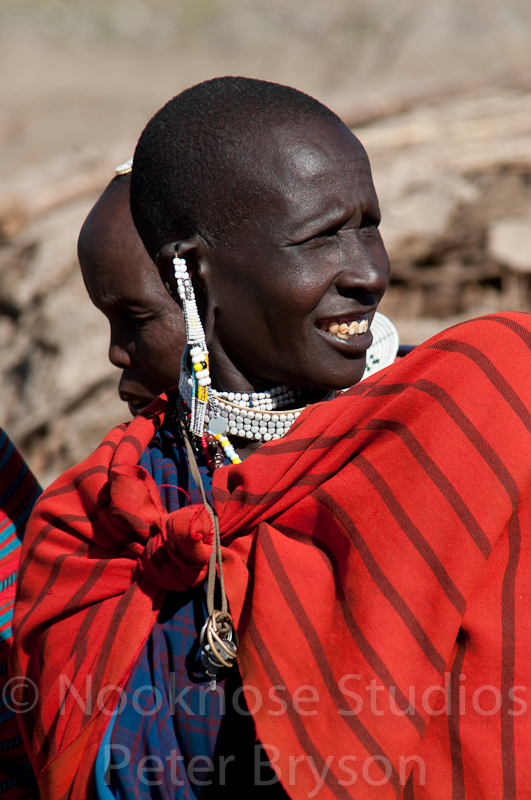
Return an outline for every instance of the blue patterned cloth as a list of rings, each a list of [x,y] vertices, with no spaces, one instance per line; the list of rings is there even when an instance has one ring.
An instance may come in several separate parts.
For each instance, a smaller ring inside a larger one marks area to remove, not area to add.
[[[157,621],[130,677],[117,713],[113,717],[101,746],[96,764],[97,796],[99,800],[191,800],[213,798],[254,798],[266,791],[268,797],[286,797],[274,775],[257,740],[253,721],[244,701],[240,676],[237,667],[220,672],[216,690],[210,692],[209,683],[199,660],[198,634],[206,618],[206,601],[204,587],[181,593],[169,593]],[[184,444],[169,430],[163,429],[154,437],[139,463],[154,477],[167,510],[173,511],[189,503],[202,503],[199,490],[190,479]],[[211,482],[205,464],[199,463],[205,489],[210,500]]]

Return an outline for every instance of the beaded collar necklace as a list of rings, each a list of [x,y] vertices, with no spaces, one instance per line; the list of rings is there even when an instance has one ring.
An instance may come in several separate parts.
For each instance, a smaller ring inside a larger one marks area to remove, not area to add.
[[[293,408],[300,390],[283,385],[261,392],[243,393],[223,392],[210,389],[204,416],[204,428],[209,434],[226,438],[226,434],[256,441],[264,442],[277,439],[285,434],[306,406]],[[194,376],[188,372],[186,363],[182,363],[179,387],[181,398],[187,411],[191,409],[194,397]],[[322,400],[328,400],[335,396],[337,392],[330,392]],[[198,374],[204,374],[201,369]]]

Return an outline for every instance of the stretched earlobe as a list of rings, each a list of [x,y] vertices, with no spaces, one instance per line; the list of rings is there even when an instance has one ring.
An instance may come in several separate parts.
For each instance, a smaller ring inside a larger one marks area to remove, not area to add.
[[[177,257],[182,259],[185,263],[186,268],[190,275],[195,275],[202,272],[198,266],[202,260],[204,244],[200,237],[195,235],[187,239],[173,242],[163,246],[156,257],[155,262],[164,285],[173,299],[179,302],[179,294],[175,276],[174,259]]]
[[[157,267],[164,286],[172,298],[178,302],[178,295],[176,282],[174,272],[173,260],[178,251],[178,243],[175,242],[164,245],[156,256],[155,261]]]

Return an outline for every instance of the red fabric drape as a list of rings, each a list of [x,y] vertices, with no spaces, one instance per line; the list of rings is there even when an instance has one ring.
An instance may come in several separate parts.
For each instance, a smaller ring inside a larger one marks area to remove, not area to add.
[[[531,451],[531,317],[520,313],[487,317],[455,327],[431,340],[401,361],[332,402],[309,408],[282,440],[266,444],[242,464],[215,472],[213,492],[221,526],[227,592],[240,637],[239,666],[259,735],[292,798],[310,797],[323,778],[318,797],[392,798],[516,798],[531,795],[530,715],[526,693],[530,683]],[[12,669],[36,682],[40,695],[33,714],[22,717],[44,798],[85,798],[97,749],[117,695],[110,690],[96,703],[99,690],[124,684],[166,595],[145,572],[141,563],[147,541],[157,535],[163,548],[167,519],[152,479],[135,465],[165,412],[162,399],[150,415],[114,430],[91,457],[56,481],[38,504],[25,537],[20,592],[15,616],[17,645]],[[85,699],[91,685],[93,710],[85,714],[69,684]]]

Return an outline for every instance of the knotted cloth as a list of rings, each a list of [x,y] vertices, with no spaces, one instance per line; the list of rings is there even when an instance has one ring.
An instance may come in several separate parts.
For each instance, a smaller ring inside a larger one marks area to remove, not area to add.
[[[531,717],[527,707],[531,679],[531,317],[522,313],[486,316],[438,335],[399,362],[331,402],[309,407],[283,439],[265,444],[242,464],[216,471],[212,490],[220,523],[226,589],[240,639],[239,667],[258,733],[288,793],[296,800],[316,795],[317,775],[323,780],[319,798],[481,798],[485,800],[526,796],[531,772]],[[57,480],[39,502],[26,532],[15,621],[17,639],[12,674],[30,677],[40,692],[33,713],[20,716],[44,800],[91,797],[94,758],[111,712],[153,624],[168,589],[199,580],[209,549],[207,528],[189,542],[178,519],[162,509],[156,485],[137,463],[165,414],[166,402],[162,397],[148,414],[112,431],[92,456]],[[168,525],[181,532],[174,540],[175,565],[168,544]],[[30,684],[20,701],[33,701]]]

